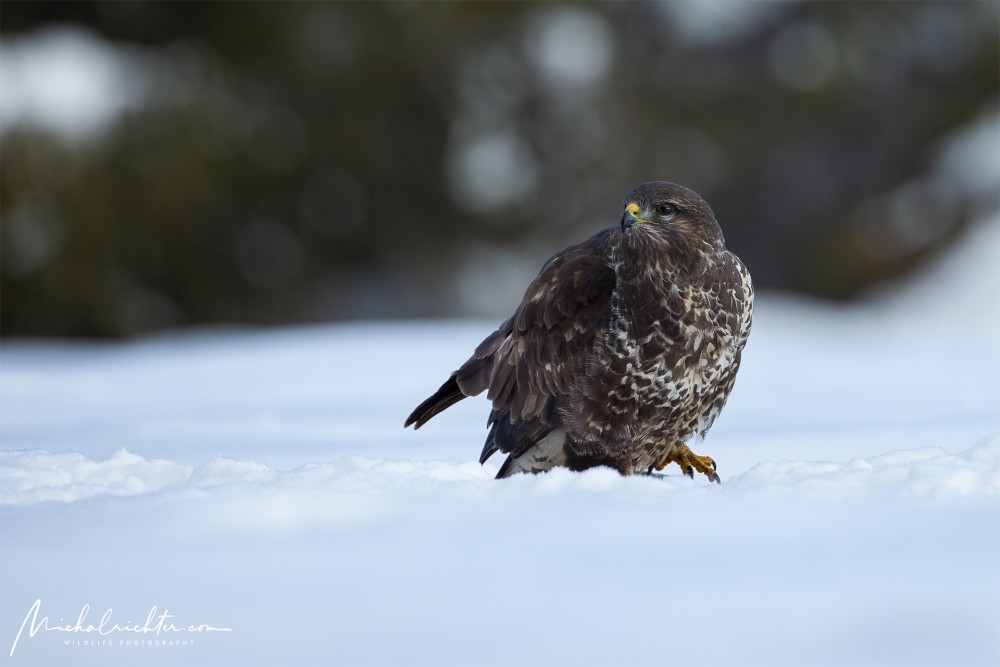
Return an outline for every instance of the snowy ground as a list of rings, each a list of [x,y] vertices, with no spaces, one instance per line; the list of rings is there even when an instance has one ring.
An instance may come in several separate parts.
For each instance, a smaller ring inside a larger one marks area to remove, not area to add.
[[[404,416],[454,369],[495,322],[364,323],[310,328],[177,335],[127,344],[8,343],[0,355],[0,653],[3,664],[406,665],[977,665],[1000,664],[1000,348],[995,257],[998,225],[990,225],[906,292],[875,298],[870,305],[842,311],[771,295],[762,296],[734,396],[707,440],[694,449],[718,461],[723,485],[683,478],[675,468],[667,479],[623,478],[605,470],[491,480],[500,461],[475,464],[485,432],[485,399],[466,400],[415,433],[401,429]],[[105,633],[21,628],[36,599],[51,626],[74,627],[85,604],[90,610],[80,627],[104,625]],[[163,612],[176,627],[205,624],[231,631],[131,633],[112,626],[154,627]]]

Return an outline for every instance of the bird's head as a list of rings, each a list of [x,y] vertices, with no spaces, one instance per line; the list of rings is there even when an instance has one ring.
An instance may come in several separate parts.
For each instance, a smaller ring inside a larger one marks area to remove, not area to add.
[[[642,184],[634,188],[624,199],[624,211],[621,221],[622,234],[651,234],[680,250],[705,250],[707,246],[718,251],[725,247],[722,232],[709,205],[694,191],[673,183],[662,181],[655,181]]]

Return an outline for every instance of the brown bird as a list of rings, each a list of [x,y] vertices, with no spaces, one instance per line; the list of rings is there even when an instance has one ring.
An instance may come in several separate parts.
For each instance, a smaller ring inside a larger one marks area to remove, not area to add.
[[[485,391],[492,405],[481,463],[498,451],[508,455],[497,475],[498,479],[519,472],[542,472],[560,465],[577,471],[606,465],[625,475],[658,471],[675,461],[689,477],[696,470],[719,482],[714,460],[693,454],[684,441],[707,433],[730,395],[751,326],[753,291],[749,273],[737,256],[725,249],[723,234],[709,205],[695,192],[671,182],[650,182],[638,186],[626,196],[621,223],[553,256],[530,285],[516,310],[433,395],[418,406],[404,423],[417,428],[454,403]]]

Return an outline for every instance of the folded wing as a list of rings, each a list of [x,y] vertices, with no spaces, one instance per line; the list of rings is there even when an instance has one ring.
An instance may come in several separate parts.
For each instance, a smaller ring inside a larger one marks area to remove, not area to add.
[[[587,370],[597,338],[607,331],[615,277],[605,258],[604,249],[609,230],[552,257],[528,288],[521,303],[512,316],[478,346],[475,352],[434,394],[415,409],[405,423],[418,428],[433,416],[462,399],[486,391],[493,408],[488,423],[491,428],[481,458],[483,462],[497,450],[510,455],[499,477],[513,471],[514,461],[560,425],[560,401]],[[556,440],[550,437],[546,442],[549,446]]]

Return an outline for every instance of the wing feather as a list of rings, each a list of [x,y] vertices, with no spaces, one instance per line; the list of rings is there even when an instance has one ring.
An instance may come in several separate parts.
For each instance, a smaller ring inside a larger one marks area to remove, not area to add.
[[[484,457],[498,450],[518,457],[560,423],[559,400],[586,370],[597,336],[607,329],[615,275],[605,259],[604,248],[608,232],[604,232],[553,257],[527,289],[523,300],[512,317],[507,340],[496,348],[496,356],[487,394],[493,405],[492,419],[509,422],[492,430],[483,451]]]
[[[491,428],[483,449],[482,461],[498,450],[517,458],[560,424],[559,401],[589,367],[596,338],[607,330],[615,278],[605,256],[605,247],[612,230],[607,230],[552,257],[528,287],[521,303],[510,318],[480,344],[472,356],[454,373],[439,393],[416,410],[408,422],[421,423],[462,398],[486,391],[493,408],[487,425]]]

